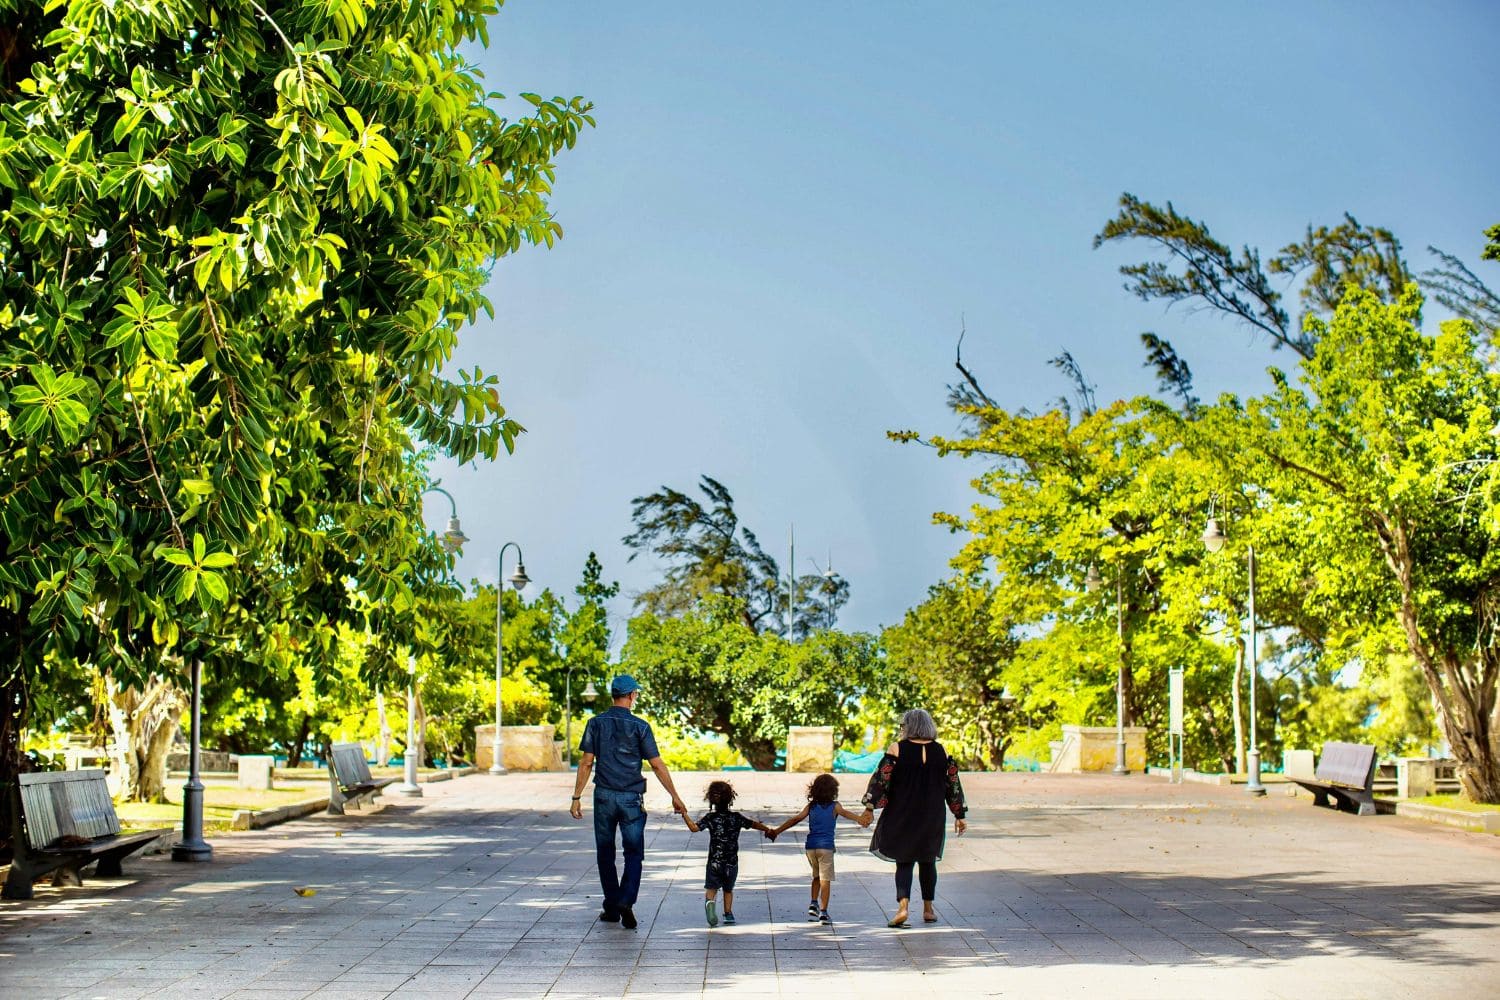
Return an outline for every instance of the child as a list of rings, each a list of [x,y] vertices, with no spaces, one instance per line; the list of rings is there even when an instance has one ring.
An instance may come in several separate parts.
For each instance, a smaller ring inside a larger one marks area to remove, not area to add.
[[[705,876],[705,913],[708,926],[715,927],[720,922],[716,910],[716,895],[721,888],[724,894],[723,922],[728,926],[737,923],[733,911],[733,891],[738,871],[738,843],[740,831],[746,827],[758,830],[774,841],[775,834],[764,824],[729,809],[737,795],[729,781],[717,780],[709,784],[704,797],[713,809],[695,822],[684,813],[683,818],[691,833],[707,829],[710,836]]]
[[[807,788],[808,805],[768,835],[773,838],[806,818],[808,822],[808,832],[805,843],[806,856],[812,870],[811,899],[808,908],[808,920],[831,924],[828,906],[834,874],[835,828],[837,816],[842,816],[867,828],[871,817],[849,812],[838,801],[839,784],[832,774],[820,774]]]

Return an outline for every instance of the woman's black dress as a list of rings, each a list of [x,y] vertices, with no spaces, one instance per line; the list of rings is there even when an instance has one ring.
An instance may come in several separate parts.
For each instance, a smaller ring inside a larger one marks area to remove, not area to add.
[[[966,808],[956,766],[937,741],[924,744],[905,740],[898,743],[898,755],[886,754],[870,780],[863,802],[868,806],[883,810],[876,824],[870,847],[871,852],[884,860],[899,863],[941,860],[943,852],[948,812],[959,818],[965,817]]]

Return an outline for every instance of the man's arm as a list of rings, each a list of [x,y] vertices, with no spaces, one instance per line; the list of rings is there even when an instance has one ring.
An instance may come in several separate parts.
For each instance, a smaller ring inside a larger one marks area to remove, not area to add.
[[[574,819],[582,819],[581,799],[582,791],[586,786],[593,767],[594,754],[585,751],[581,757],[579,762],[573,797],[570,804],[570,813]]]
[[[671,796],[674,812],[685,816],[687,812],[686,805],[680,798],[675,789],[669,770],[660,756],[654,756],[648,760],[648,764],[662,786]]]

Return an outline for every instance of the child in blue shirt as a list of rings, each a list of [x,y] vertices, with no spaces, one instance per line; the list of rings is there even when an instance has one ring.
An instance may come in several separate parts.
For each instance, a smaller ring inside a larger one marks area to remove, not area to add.
[[[709,927],[717,927],[716,898],[721,888],[724,895],[723,921],[727,926],[737,923],[733,911],[733,893],[738,871],[738,843],[741,830],[749,828],[758,830],[773,841],[775,836],[765,824],[730,809],[737,794],[728,781],[716,780],[709,784],[705,797],[712,810],[695,822],[684,813],[683,818],[689,830],[695,833],[706,828],[710,835],[705,877],[705,916]]]
[[[808,832],[805,843],[806,856],[812,871],[811,898],[808,908],[808,920],[832,924],[828,909],[834,872],[835,828],[837,817],[842,816],[866,828],[872,820],[869,815],[851,813],[838,802],[839,784],[832,774],[820,774],[807,788],[808,804],[796,815],[768,834],[771,839],[803,820],[808,819]]]

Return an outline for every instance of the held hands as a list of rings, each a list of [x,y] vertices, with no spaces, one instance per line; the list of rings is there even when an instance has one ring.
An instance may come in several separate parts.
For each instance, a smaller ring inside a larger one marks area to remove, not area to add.
[[[867,806],[858,819],[859,826],[866,828],[870,826],[874,818],[874,813],[873,808]]]
[[[682,800],[678,796],[674,795],[672,799],[672,804],[674,813],[686,817],[688,813],[688,808]]]

